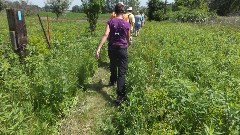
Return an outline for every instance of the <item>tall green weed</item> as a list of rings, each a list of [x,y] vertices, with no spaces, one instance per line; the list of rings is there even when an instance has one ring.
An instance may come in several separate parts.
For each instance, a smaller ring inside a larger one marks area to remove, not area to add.
[[[1,52],[0,81],[1,85],[0,94],[1,95],[0,102],[0,134],[57,134],[57,124],[60,118],[64,117],[65,115],[76,100],[76,92],[83,89],[84,85],[93,74],[97,66],[97,61],[94,56],[96,46],[98,39],[90,36],[86,32],[87,23],[74,21],[51,21],[51,49],[48,49],[40,26],[37,19],[32,17],[27,17],[26,19],[28,34],[27,56],[24,59],[20,60],[17,54],[12,52],[10,43],[8,39],[8,34],[2,34],[0,39],[2,49]],[[7,29],[7,24],[6,20],[2,20],[0,25]]]
[[[128,99],[116,114],[113,123],[120,134],[238,134],[240,126],[239,99],[240,80],[239,76],[240,72],[239,61],[240,57],[239,46],[240,41],[238,38],[239,32],[234,28],[237,26],[226,25],[222,26],[216,25],[200,25],[163,22],[163,23],[152,22],[146,24],[141,32],[139,37],[135,40],[135,47],[130,51],[129,62],[129,68],[127,78],[127,83]]]

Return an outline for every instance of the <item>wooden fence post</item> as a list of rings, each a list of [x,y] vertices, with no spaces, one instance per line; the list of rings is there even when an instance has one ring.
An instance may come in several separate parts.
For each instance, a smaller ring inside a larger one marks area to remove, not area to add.
[[[18,53],[21,53],[23,51],[26,46],[28,41],[27,40],[27,31],[25,22],[24,15],[22,10],[12,9],[6,9],[8,22],[9,26],[9,32],[12,45],[13,50]]]

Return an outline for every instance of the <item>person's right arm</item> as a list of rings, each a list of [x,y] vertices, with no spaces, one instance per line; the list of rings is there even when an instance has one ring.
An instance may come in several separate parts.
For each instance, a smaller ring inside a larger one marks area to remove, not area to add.
[[[108,24],[107,23],[105,30],[105,31],[99,44],[96,52],[96,57],[99,58],[100,56],[100,51],[103,45],[107,39],[110,31],[110,28]]]

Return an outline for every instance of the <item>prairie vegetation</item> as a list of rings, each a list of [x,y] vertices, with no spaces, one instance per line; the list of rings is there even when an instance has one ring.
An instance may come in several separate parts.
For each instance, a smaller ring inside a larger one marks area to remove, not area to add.
[[[238,134],[240,126],[240,105],[239,101],[240,79],[240,34],[238,25],[226,24],[198,24],[186,23],[158,22],[147,22],[141,31],[139,37],[134,37],[134,47],[129,48],[129,64],[127,78],[127,83],[128,99],[121,106],[114,109],[110,116],[102,115],[103,117],[99,123],[98,130],[95,134]],[[0,134],[59,134],[58,127],[59,123],[73,107],[82,102],[77,97],[82,94],[98,67],[100,62],[107,62],[107,49],[106,44],[99,62],[95,58],[95,50],[103,32],[105,23],[104,21],[99,21],[94,38],[88,31],[88,23],[85,21],[75,21],[71,19],[65,19],[57,21],[53,19],[50,23],[51,31],[51,42],[52,48],[48,49],[40,26],[36,16],[30,16],[25,18],[28,32],[28,38],[29,42],[27,46],[28,54],[24,61],[19,61],[19,57],[11,49],[11,45],[9,41],[7,19],[5,14],[1,14],[0,29],[0,44],[1,48],[0,77]]]

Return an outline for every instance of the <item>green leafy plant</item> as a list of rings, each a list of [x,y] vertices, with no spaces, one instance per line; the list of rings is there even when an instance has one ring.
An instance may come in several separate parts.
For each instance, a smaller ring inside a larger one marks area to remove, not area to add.
[[[62,15],[65,10],[68,9],[71,3],[71,1],[69,0],[48,0],[47,3],[48,4],[49,4],[51,11],[56,14],[57,18],[58,19],[60,15]]]
[[[97,25],[97,21],[99,16],[99,14],[101,10],[102,4],[102,0],[81,0],[83,4],[82,3],[83,7],[83,10],[86,15],[88,19],[87,19],[89,23],[89,29],[92,35],[96,29]]]
[[[216,134],[234,134],[239,132],[239,119],[240,115],[239,111],[239,69],[239,45],[240,41],[237,37],[239,32],[231,25],[222,27],[218,25],[211,26],[207,25],[179,24],[163,22],[151,22],[141,31],[150,36],[141,35],[135,43],[135,48],[130,52],[128,76],[127,80],[128,99],[119,109],[113,119],[113,125],[118,129],[117,133],[124,134]]]
[[[28,43],[27,48],[28,55],[24,58],[24,62],[19,62],[19,56],[12,51],[10,43],[8,39],[7,30],[1,31],[0,42],[2,48],[0,52],[1,56],[0,69],[0,93],[1,97],[0,110],[0,134],[57,134],[57,124],[60,119],[63,118],[75,101],[76,92],[83,90],[84,86],[97,68],[97,61],[94,56],[95,46],[89,46],[89,44],[97,44],[98,40],[94,38],[89,37],[84,30],[88,23],[84,23],[61,21],[51,21],[51,27],[52,33],[51,39],[52,49],[48,49],[44,38],[42,38],[42,32],[36,25],[37,19],[31,16],[26,18],[26,22],[28,27]],[[1,27],[6,28],[7,20],[5,19],[0,20]],[[78,80],[83,77],[83,83],[79,83]],[[80,72],[84,73],[84,76],[79,76]],[[79,71],[80,67],[84,67],[84,70]],[[99,30],[96,34],[100,34]]]

